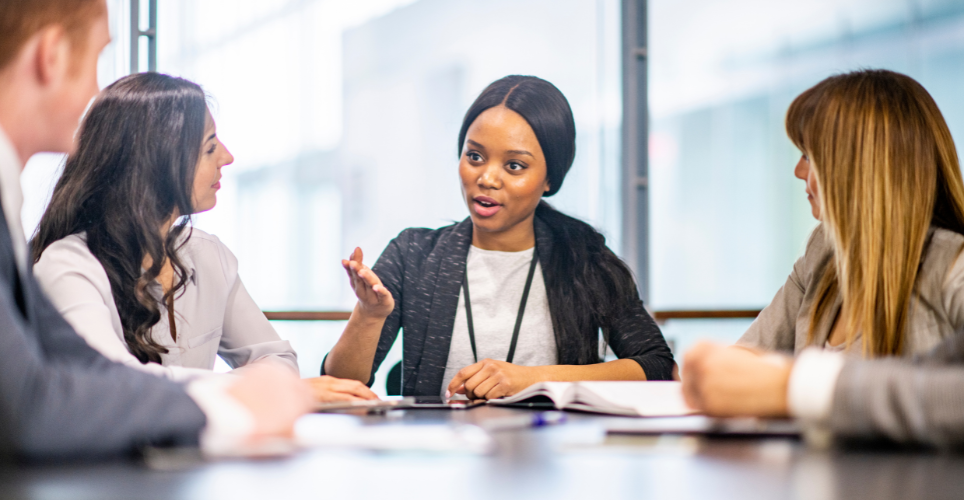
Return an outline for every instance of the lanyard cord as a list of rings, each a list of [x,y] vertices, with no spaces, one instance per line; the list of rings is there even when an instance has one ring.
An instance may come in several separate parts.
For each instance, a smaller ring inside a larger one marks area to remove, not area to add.
[[[524,313],[538,258],[537,249],[533,247],[533,255],[523,293],[508,353],[505,361],[511,364],[513,359]],[[463,291],[465,299],[465,307],[468,331],[474,361],[478,362],[477,350],[476,345],[468,282],[467,259],[466,262],[466,269],[463,281]]]

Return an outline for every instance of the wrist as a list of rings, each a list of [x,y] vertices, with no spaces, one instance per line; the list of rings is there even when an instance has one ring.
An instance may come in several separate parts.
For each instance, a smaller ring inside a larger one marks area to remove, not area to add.
[[[777,417],[783,417],[789,415],[789,406],[788,402],[789,384],[793,365],[790,363],[786,363],[778,367],[774,377],[773,378],[774,384],[771,389],[769,398],[770,402],[768,413],[772,416]]]
[[[519,366],[525,370],[525,376],[527,384],[531,385],[542,382],[547,382],[555,380],[552,374],[552,366]]]
[[[368,310],[359,302],[357,302],[352,314],[351,319],[361,323],[366,326],[376,325],[385,321],[389,314],[381,314]]]

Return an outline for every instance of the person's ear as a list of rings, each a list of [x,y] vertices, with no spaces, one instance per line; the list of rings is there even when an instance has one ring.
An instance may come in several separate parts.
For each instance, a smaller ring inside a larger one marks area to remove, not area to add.
[[[549,182],[548,183],[548,179],[545,184],[544,192],[547,192],[551,190],[551,186]]]
[[[69,41],[62,26],[51,26],[43,30],[37,35],[39,38],[36,44],[34,59],[35,76],[42,85],[48,85],[66,74],[70,61],[71,49]]]

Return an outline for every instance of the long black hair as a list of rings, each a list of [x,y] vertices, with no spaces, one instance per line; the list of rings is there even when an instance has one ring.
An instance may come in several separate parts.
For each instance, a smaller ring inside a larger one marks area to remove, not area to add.
[[[173,214],[192,215],[193,180],[203,138],[207,105],[205,94],[198,85],[183,79],[155,73],[142,73],[125,77],[108,86],[90,108],[80,128],[78,150],[69,156],[32,243],[32,257],[36,263],[49,244],[68,236],[85,231],[87,246],[106,271],[129,350],[142,362],[160,362],[160,355],[168,350],[152,339],[150,330],[160,319],[158,299],[149,293],[148,287],[158,276],[165,261],[169,260],[175,272],[175,285],[159,300],[167,300],[184,287],[187,273],[177,254],[177,248],[190,238],[189,218],[182,218],[164,238],[160,231]],[[150,255],[152,266],[142,273],[144,255]],[[187,238],[181,238],[187,228]]]
[[[599,329],[606,335],[616,317],[634,308],[639,302],[635,281],[629,268],[606,246],[604,236],[588,224],[557,211],[543,199],[536,208],[535,215],[550,228],[553,243],[550,255],[539,254],[556,342],[559,363],[584,365],[599,362]],[[475,101],[465,115],[459,135],[459,152],[460,158],[468,129],[481,113],[490,108],[503,106],[521,115],[533,130],[546,158],[547,174],[550,189],[542,196],[550,196],[559,191],[574,159],[576,130],[572,111],[564,95],[550,82],[531,76],[510,75],[490,84]]]

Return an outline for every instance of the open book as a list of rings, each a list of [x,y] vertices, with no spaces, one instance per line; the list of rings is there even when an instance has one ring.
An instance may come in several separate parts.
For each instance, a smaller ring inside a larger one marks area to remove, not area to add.
[[[651,417],[681,416],[698,413],[686,405],[682,395],[680,382],[660,381],[644,382],[626,381],[544,382],[533,385],[513,396],[488,401],[493,405],[540,407],[551,405],[558,409],[574,410],[617,415]]]

